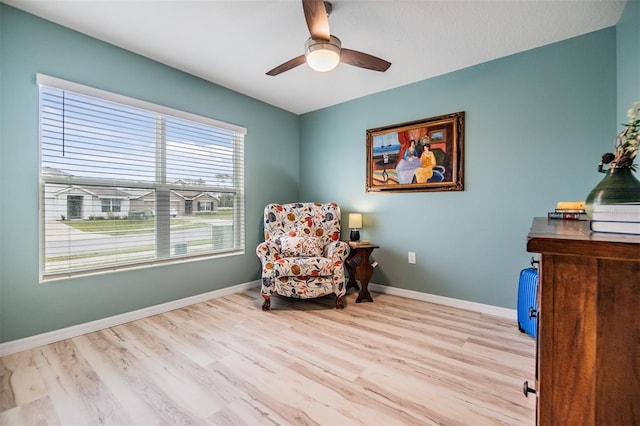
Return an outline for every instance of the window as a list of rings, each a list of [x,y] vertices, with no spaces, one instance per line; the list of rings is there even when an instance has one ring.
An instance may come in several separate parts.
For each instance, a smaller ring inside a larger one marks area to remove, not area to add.
[[[40,88],[40,164],[41,276],[43,280],[230,253],[242,253],[244,249],[244,128],[39,74],[36,78]]]
[[[213,202],[205,201],[201,201],[203,202],[198,202],[198,211],[213,211]]]
[[[100,210],[104,213],[109,213],[120,212],[121,210],[121,200],[119,199],[114,199],[108,198],[102,200],[102,210]]]

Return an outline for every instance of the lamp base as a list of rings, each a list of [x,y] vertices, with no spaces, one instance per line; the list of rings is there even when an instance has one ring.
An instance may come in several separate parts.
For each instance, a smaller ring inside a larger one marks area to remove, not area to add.
[[[351,230],[350,235],[350,241],[359,241],[360,239],[360,235],[359,230]]]

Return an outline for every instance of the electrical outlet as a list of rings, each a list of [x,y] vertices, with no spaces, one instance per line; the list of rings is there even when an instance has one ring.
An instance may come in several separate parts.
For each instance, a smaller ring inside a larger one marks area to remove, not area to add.
[[[414,252],[408,252],[408,263],[411,264],[415,264],[416,262],[416,253]]]

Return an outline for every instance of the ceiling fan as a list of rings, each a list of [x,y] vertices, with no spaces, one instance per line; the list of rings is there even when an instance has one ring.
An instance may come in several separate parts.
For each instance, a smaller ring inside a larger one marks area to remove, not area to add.
[[[341,47],[341,41],[336,37],[330,34],[328,17],[332,9],[331,3],[320,0],[302,0],[303,8],[306,21],[311,37],[305,43],[305,53],[274,68],[265,74],[275,76],[298,66],[306,62],[316,71],[328,71],[334,68],[341,62],[358,67],[381,72],[385,71],[390,67],[391,63],[377,57],[357,51]]]

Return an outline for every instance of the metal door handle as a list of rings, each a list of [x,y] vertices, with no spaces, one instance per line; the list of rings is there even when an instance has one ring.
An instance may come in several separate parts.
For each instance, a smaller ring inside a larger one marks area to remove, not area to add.
[[[523,384],[523,392],[526,398],[527,396],[528,398],[528,394],[531,393],[535,395],[537,395],[537,393],[536,389],[529,387],[528,381],[525,381]]]

